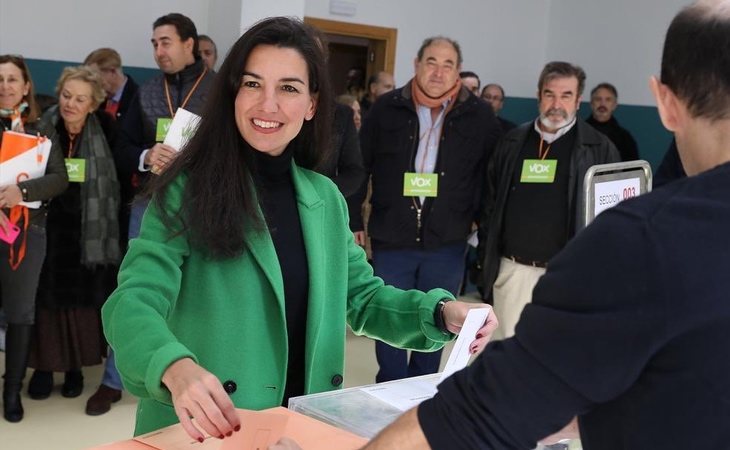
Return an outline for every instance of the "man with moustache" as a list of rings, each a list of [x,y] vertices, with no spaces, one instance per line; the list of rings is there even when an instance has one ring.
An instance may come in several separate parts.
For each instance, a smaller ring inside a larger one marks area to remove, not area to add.
[[[621,126],[613,116],[614,112],[618,106],[618,94],[614,85],[604,82],[597,85],[591,92],[591,101],[592,115],[585,121],[605,135],[613,142],[619,152],[622,161],[631,161],[639,159],[638,148],[636,142],[630,132]]]
[[[383,95],[373,106],[360,131],[361,146],[366,174],[372,178],[372,210],[369,221],[368,232],[372,242],[373,265],[376,275],[398,288],[427,290],[440,286],[456,295],[463,275],[466,240],[473,222],[478,219],[485,181],[486,163],[499,137],[501,130],[490,107],[467,90],[459,80],[462,58],[459,44],[447,37],[432,37],[424,41],[414,61],[415,76],[405,86]],[[408,363],[407,352],[376,341],[376,354],[380,368],[376,378],[379,382],[437,372],[440,361],[440,352],[428,353],[413,352]],[[358,192],[363,200],[367,185],[367,178]]]
[[[549,260],[563,248],[579,228],[584,175],[590,166],[620,161],[618,152],[609,139],[576,117],[584,87],[585,73],[581,68],[566,62],[550,62],[543,68],[538,84],[539,117],[510,131],[500,142],[489,165],[487,176],[488,185],[484,215],[479,228],[479,258],[482,274],[481,284],[484,300],[492,303],[500,323],[497,336],[508,337],[514,334],[514,328],[525,305],[530,302],[533,287],[544,272]]]

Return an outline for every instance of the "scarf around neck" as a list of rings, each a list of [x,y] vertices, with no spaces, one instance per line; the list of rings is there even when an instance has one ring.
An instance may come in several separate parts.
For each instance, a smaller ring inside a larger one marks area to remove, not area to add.
[[[27,102],[22,102],[15,108],[0,108],[0,118],[9,118],[11,122],[10,130],[12,131],[24,133],[25,132],[23,124],[22,114],[26,111],[29,106]]]
[[[416,106],[424,106],[432,109],[442,107],[444,102],[448,100],[447,110],[453,107],[461,87],[461,80],[457,78],[455,85],[439,97],[438,98],[430,97],[425,93],[417,82],[414,77],[411,82],[413,98]]]
[[[116,264],[122,259],[119,244],[119,228],[118,217],[120,201],[119,186],[113,157],[105,135],[100,123],[95,114],[88,115],[80,137],[76,157],[86,159],[86,179],[81,185],[81,263],[88,267],[97,265]],[[55,130],[60,118],[60,113],[56,105],[44,113]]]

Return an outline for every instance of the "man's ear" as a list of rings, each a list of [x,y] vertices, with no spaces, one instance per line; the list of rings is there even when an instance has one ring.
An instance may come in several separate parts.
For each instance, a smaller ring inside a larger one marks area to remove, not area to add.
[[[417,56],[415,59],[414,57],[414,63],[413,61],[414,67],[414,74],[417,73],[419,60]]]
[[[192,53],[194,48],[195,40],[191,37],[184,41],[184,47]],[[192,56],[196,56],[198,55],[194,55]]]
[[[663,125],[668,130],[672,132],[676,131],[680,123],[680,119],[678,99],[674,93],[664,84],[659,81],[656,76],[651,76],[649,82],[649,86],[655,98],[659,115]]]

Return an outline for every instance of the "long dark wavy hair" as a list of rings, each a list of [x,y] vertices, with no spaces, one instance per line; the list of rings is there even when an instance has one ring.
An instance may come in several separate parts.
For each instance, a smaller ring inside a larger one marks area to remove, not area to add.
[[[188,233],[194,247],[201,248],[211,257],[218,259],[235,257],[244,251],[244,230],[262,230],[265,224],[259,213],[255,184],[256,168],[254,161],[254,149],[242,138],[235,121],[235,99],[241,85],[242,75],[250,54],[259,44],[295,49],[307,63],[310,94],[317,96],[317,110],[312,120],[305,121],[300,132],[288,145],[293,148],[295,163],[303,168],[314,169],[325,159],[330,148],[332,94],[323,51],[316,39],[317,31],[297,19],[284,17],[275,17],[262,20],[254,25],[234,44],[222,65],[211,88],[198,129],[180,155],[161,175],[150,181],[147,193],[163,213],[163,219],[170,224],[181,222],[184,231]],[[181,208],[178,212],[165,210],[168,186],[182,174],[187,177]],[[179,230],[179,226],[170,227]]]

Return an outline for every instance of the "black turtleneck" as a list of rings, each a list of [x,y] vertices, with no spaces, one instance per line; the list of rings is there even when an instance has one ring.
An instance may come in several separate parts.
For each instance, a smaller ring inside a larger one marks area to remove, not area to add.
[[[283,405],[286,407],[289,397],[304,395],[305,350],[308,294],[309,286],[308,265],[297,204],[295,188],[292,180],[291,169],[293,151],[290,145],[281,156],[275,157],[255,151],[257,168],[257,185],[261,204],[277,255],[283,278],[289,351],[287,377]]]

